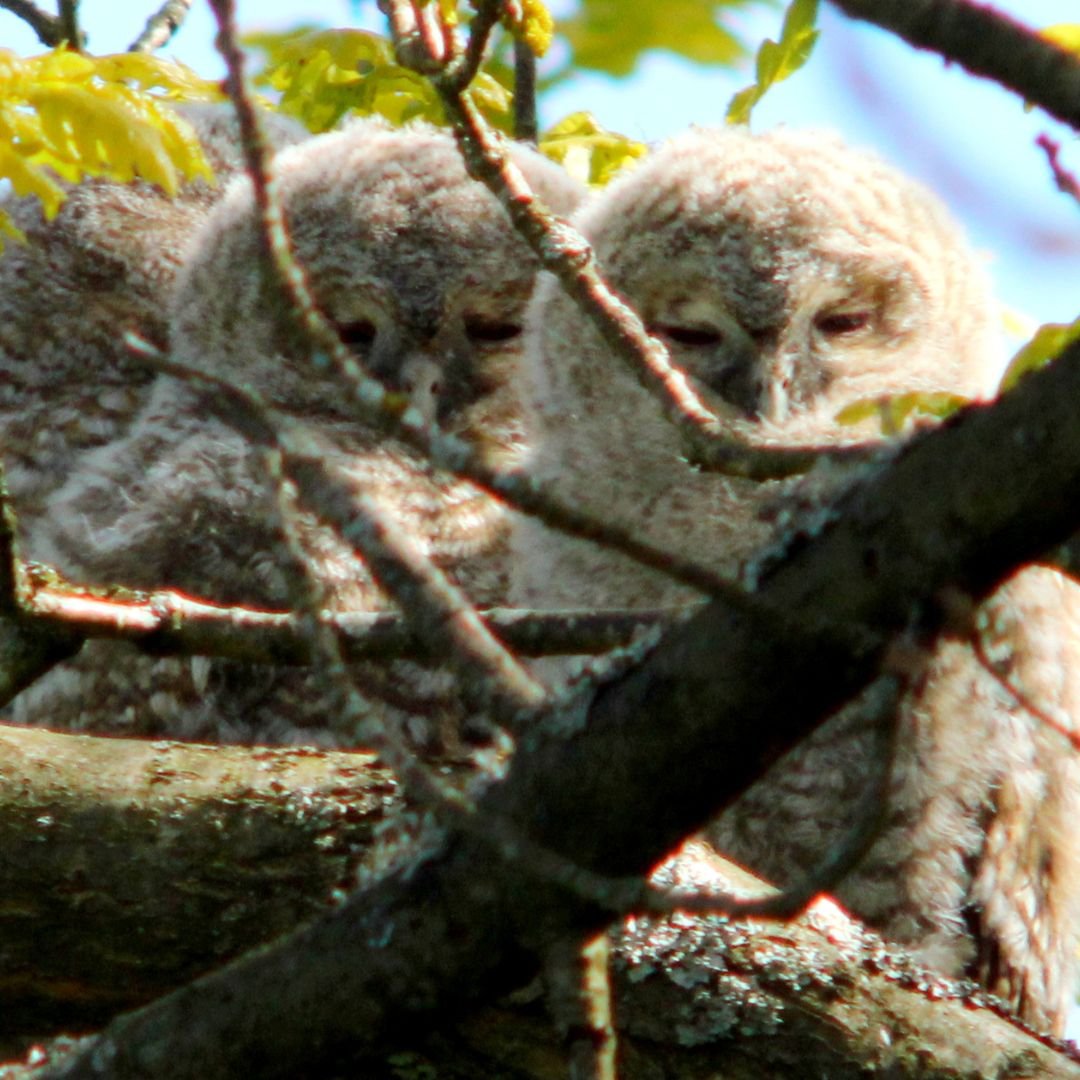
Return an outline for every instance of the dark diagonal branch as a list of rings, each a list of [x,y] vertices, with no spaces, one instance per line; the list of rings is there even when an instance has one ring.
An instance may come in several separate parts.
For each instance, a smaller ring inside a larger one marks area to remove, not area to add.
[[[65,38],[65,32],[62,20],[58,17],[42,10],[28,0],[0,0],[0,7],[10,11],[28,24],[33,30],[42,44],[51,48],[60,44]]]
[[[833,0],[834,5],[851,17],[876,24],[906,40],[910,45],[937,52],[975,75],[988,78],[1010,88],[1064,123],[1080,129],[1080,59],[989,5],[961,0]]]

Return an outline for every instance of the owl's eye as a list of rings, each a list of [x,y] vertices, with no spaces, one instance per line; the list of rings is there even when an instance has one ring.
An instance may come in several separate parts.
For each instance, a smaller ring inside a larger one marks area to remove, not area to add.
[[[853,334],[870,326],[873,320],[873,312],[866,310],[856,310],[852,311],[836,311],[820,313],[814,320],[814,326],[822,334],[832,337]]]
[[[723,340],[723,335],[719,330],[703,327],[661,325],[654,328],[657,334],[683,346],[698,348],[714,347],[719,345]]]
[[[373,322],[369,320],[358,320],[354,322],[338,324],[338,332],[344,344],[351,348],[366,348],[371,346],[375,340],[377,331]]]
[[[522,330],[521,324],[510,321],[504,321],[495,319],[467,318],[465,322],[465,332],[470,341],[477,343],[497,343],[509,341],[519,336]]]

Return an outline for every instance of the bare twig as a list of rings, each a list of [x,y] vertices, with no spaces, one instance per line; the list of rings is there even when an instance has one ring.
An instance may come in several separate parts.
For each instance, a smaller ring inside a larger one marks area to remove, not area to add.
[[[262,611],[243,607],[223,606],[166,590],[145,594],[110,591],[109,595],[98,595],[72,587],[46,587],[31,591],[21,617],[39,627],[89,638],[103,637],[130,641],[155,655],[201,655],[277,665],[304,665],[312,662],[312,650],[294,612]],[[574,655],[604,652],[622,645],[642,627],[670,627],[698,605],[685,608],[655,609],[534,611],[502,608],[481,610],[482,619],[517,653],[529,656]],[[325,619],[339,637],[347,660],[433,657],[405,618],[393,611],[329,614]]]
[[[65,39],[71,49],[78,51],[84,46],[84,36],[79,27],[77,10],[78,6],[78,0],[59,0],[58,9],[58,15]]]
[[[1065,123],[1080,129],[1080,59],[989,5],[962,0],[833,0],[834,5],[851,17],[871,22],[896,34],[915,47],[933,50],[975,75],[989,78],[1011,89]]]
[[[25,21],[34,31],[43,45],[54,48],[66,39],[65,27],[60,17],[47,13],[28,0],[0,0],[0,7],[10,11]]]
[[[568,1061],[567,1075],[572,1080],[616,1080],[616,1053],[617,1045],[612,1012],[612,990],[609,966],[610,942],[605,932],[583,946],[577,941],[561,941],[545,952],[544,969],[547,1007],[565,1044]]]
[[[1037,136],[1036,145],[1043,149],[1046,155],[1058,190],[1070,196],[1080,204],[1080,180],[1061,163],[1060,158],[1061,145],[1044,133]]]
[[[441,70],[440,78],[464,92],[475,77],[483,60],[490,35],[498,21],[501,3],[487,1],[478,5],[476,13],[471,23],[468,41],[464,50],[450,58],[437,59],[434,53],[429,50],[428,59],[435,71]],[[431,11],[434,18],[435,11],[433,7]]]
[[[520,36],[515,35],[514,43],[514,137],[521,141],[536,145],[538,138],[537,94],[537,83],[536,56],[529,44]]]
[[[128,52],[153,52],[167,44],[180,28],[189,12],[193,0],[166,0],[159,10],[149,18],[143,30],[130,46]]]

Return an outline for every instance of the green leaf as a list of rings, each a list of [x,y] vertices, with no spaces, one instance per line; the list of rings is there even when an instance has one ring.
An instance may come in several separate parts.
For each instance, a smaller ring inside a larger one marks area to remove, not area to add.
[[[1039,328],[1031,339],[1015,355],[1009,364],[999,386],[999,392],[1004,392],[1013,388],[1025,375],[1040,368],[1058,356],[1067,346],[1080,339],[1080,318],[1069,324],[1046,324]]]
[[[266,63],[256,76],[257,84],[270,86],[280,93],[279,108],[315,132],[330,130],[347,114],[382,115],[397,126],[417,117],[444,127],[448,123],[437,93],[426,78],[396,62],[391,41],[378,35],[354,29],[331,30],[303,27],[283,33],[256,33],[245,36],[244,43],[266,53]],[[505,132],[512,122],[512,98],[510,92],[489,73],[481,71],[473,81],[467,93],[488,120]]]
[[[807,62],[817,39],[816,21],[818,9],[818,0],[793,0],[786,12],[779,42],[767,39],[759,46],[755,66],[756,82],[736,93],[729,104],[726,119],[733,124],[748,124],[753,109],[769,88],[787,78]]]
[[[643,53],[653,50],[669,51],[697,63],[730,65],[745,55],[745,49],[735,36],[719,24],[718,19],[726,10],[747,6],[750,0],[667,0],[659,3],[654,0],[581,0],[578,13],[557,23],[557,32],[569,43],[571,55],[567,68],[598,70],[618,77],[632,73]]]
[[[854,425],[876,417],[880,422],[881,430],[887,435],[897,434],[914,416],[921,415],[944,419],[970,402],[968,398],[944,392],[921,392],[861,399],[841,409],[835,416],[836,421],[843,425]]]
[[[542,135],[539,141],[539,149],[551,159],[561,164],[574,177],[593,186],[603,186],[618,172],[646,154],[646,146],[623,135],[604,130],[588,112],[577,112],[563,119]]]

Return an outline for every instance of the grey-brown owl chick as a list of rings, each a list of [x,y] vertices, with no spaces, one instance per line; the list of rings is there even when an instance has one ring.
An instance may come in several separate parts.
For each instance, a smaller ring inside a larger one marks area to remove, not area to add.
[[[826,446],[881,436],[877,425],[841,426],[835,414],[855,401],[920,390],[983,397],[993,385],[998,353],[994,317],[982,272],[955,226],[933,196],[876,160],[821,135],[700,130],[676,138],[580,213],[577,219],[612,286],[632,303],[734,436],[777,446]],[[974,975],[1036,1024],[1060,1030],[1076,979],[1080,900],[1080,847],[1068,826],[1080,810],[1080,766],[1068,741],[1032,715],[981,666],[968,642],[941,640],[905,702],[887,823],[865,860],[836,890],[855,914],[948,973]],[[531,314],[526,437],[532,469],[578,505],[698,562],[733,574],[775,534],[776,508],[820,500],[831,484],[819,468],[804,481],[760,483],[702,472],[686,463],[678,435],[657,402],[588,327],[553,282],[543,283]],[[799,747],[709,830],[719,849],[781,885],[811,871],[851,827],[855,804],[871,770],[868,719],[856,702]],[[1001,588],[984,606],[1015,682],[1040,706],[1074,727],[1080,706],[1080,603],[1075,585],[1050,569],[1026,569]],[[512,599],[539,606],[652,604],[685,596],[687,591],[596,545],[561,538],[528,521],[517,530]]]
[[[274,164],[292,242],[320,305],[369,370],[411,398],[421,412],[471,443],[490,461],[509,462],[520,453],[519,362],[522,321],[538,266],[493,195],[467,176],[451,136],[424,126],[395,131],[369,120],[280,153]],[[252,184],[238,178],[197,237],[178,281],[170,326],[174,360],[258,391],[303,425],[322,448],[327,467],[354,490],[370,496],[481,604],[495,602],[505,590],[505,508],[472,485],[434,472],[420,455],[362,423],[341,380],[312,354],[263,259]],[[274,494],[254,450],[233,428],[212,416],[187,386],[162,377],[126,441],[93,459],[63,493],[45,554],[76,578],[146,587],[170,587],[222,602],[283,609],[295,601],[296,569],[284,553]],[[114,645],[96,642],[79,660],[16,702],[17,717],[84,729],[113,729],[228,740],[351,740],[335,724],[323,676],[196,660],[149,661]],[[360,664],[361,692],[379,708],[401,706],[394,716],[423,738],[457,708],[451,675],[436,666]],[[330,527],[305,514],[298,522],[308,560],[330,610],[372,609],[388,603],[361,559]],[[568,211],[583,193],[560,168],[528,150],[517,149],[514,157],[543,200],[559,211]]]
[[[158,343],[164,342],[171,285],[188,241],[220,195],[226,179],[242,167],[232,106],[224,104],[185,104],[175,108],[192,125],[219,183],[213,186],[200,178],[183,184],[174,199],[146,180],[123,183],[94,179],[72,186],[55,219],[46,222],[37,198],[6,198],[1,206],[26,234],[27,244],[8,243],[0,257],[0,452],[26,540],[33,522],[44,513],[48,497],[67,477],[82,454],[119,436],[135,412],[152,377],[145,368],[132,362],[121,336],[129,328]],[[269,125],[271,145],[281,147],[308,137],[302,126],[283,116],[274,116]]]

